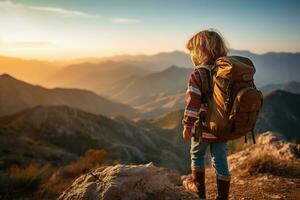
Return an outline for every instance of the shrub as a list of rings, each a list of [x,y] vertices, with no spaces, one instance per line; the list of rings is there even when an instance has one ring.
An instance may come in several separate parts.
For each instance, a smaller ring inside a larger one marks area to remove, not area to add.
[[[85,153],[83,157],[76,161],[57,170],[51,177],[51,178],[42,184],[39,194],[40,197],[55,198],[70,186],[76,178],[82,174],[86,173],[93,169],[102,165],[106,161],[107,155],[106,151],[97,149],[90,149]]]
[[[87,151],[83,157],[76,161],[64,167],[61,174],[64,178],[67,178],[76,176],[76,177],[84,173],[86,173],[92,169],[97,167],[103,164],[107,157],[107,153],[103,150],[93,149],[91,149]]]
[[[9,187],[19,191],[25,192],[27,191],[29,192],[37,189],[39,185],[42,181],[44,178],[49,177],[52,172],[51,166],[47,165],[43,166],[36,164],[30,164],[30,165],[23,167],[17,166],[13,166],[8,170],[7,175],[8,183]]]

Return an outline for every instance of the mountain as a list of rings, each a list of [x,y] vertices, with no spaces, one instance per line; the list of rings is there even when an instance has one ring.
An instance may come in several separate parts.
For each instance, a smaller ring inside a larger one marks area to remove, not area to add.
[[[186,171],[188,159],[183,151],[171,142],[125,118],[119,116],[112,119],[102,115],[97,115],[66,106],[37,106],[20,111],[11,115],[0,117],[0,142],[1,162],[6,165],[36,163],[50,163],[57,165],[69,162],[77,158],[90,149],[103,149],[109,153],[109,160],[117,160],[123,163],[143,163],[151,161],[160,166],[171,167],[180,171]]]
[[[300,128],[300,94],[296,94],[280,90],[275,90],[265,95],[263,105],[255,130],[261,132],[268,130],[272,130],[272,131],[281,133],[284,137],[290,141],[293,141],[300,144],[300,136],[299,132]]]
[[[108,85],[113,82],[126,78],[132,75],[142,75],[147,74],[149,70],[145,68],[142,68],[138,65],[131,62],[123,61],[124,62],[113,61],[105,61],[98,63],[85,63],[77,64],[66,66],[59,70],[55,73],[47,77],[41,84],[50,87],[58,86],[61,87],[68,87],[86,89],[91,90],[97,93],[101,93],[103,89],[106,90]]]
[[[145,118],[149,118],[181,108],[184,106],[184,96],[187,85],[187,80],[190,73],[192,69],[178,67],[176,66],[172,66],[162,71],[153,73],[148,75],[137,77],[131,77],[127,79],[114,83],[112,87],[107,91],[104,94],[108,96],[115,101],[122,102],[135,108],[142,112]]]
[[[120,88],[122,84],[124,88],[123,90],[113,91],[111,96],[115,98],[130,98],[140,92],[140,96],[145,96],[150,94],[148,93],[153,93],[158,94],[165,91],[171,94],[176,94],[180,92],[185,92],[183,85],[186,85],[187,81],[187,77],[192,70],[191,69],[183,68],[175,66],[171,66],[166,69],[162,71],[153,73],[133,79],[129,79],[128,83],[124,87],[124,80],[119,83]]]
[[[274,90],[282,90],[287,91],[292,93],[296,93],[299,94],[300,92],[300,82],[295,81],[291,81],[289,82],[288,82],[280,84],[272,84],[266,85],[260,88],[261,91],[266,94]]]
[[[231,174],[230,199],[244,199],[245,195],[249,199],[298,199],[300,194],[299,190],[300,178],[300,145],[289,143],[279,138],[274,134],[270,132],[266,132],[259,137],[256,145],[247,146],[241,151],[228,157]],[[187,192],[182,185],[182,180],[192,177],[190,175],[184,176],[177,172],[172,170],[156,166],[152,163],[141,165],[124,165],[120,164],[112,166],[113,165],[98,168],[87,174],[82,175],[75,180],[72,185],[68,188],[59,196],[58,200],[85,199],[101,199],[105,200],[124,199],[129,199],[133,200],[142,199],[173,199],[175,200],[186,199],[190,200],[199,199],[198,196]],[[215,199],[217,192],[215,180],[215,172],[212,166],[208,166],[205,173],[206,181],[206,197],[209,199]],[[260,192],[257,192],[258,188]]]
[[[50,89],[42,87],[37,85],[33,85],[17,79],[7,74],[2,74],[0,77],[0,116],[11,114],[26,108],[31,107],[38,105],[66,105],[84,110],[91,113],[107,115],[109,116],[122,115],[129,117],[136,117],[140,114],[134,109],[126,105],[111,101],[92,92],[87,90],[77,89],[72,89],[58,88]]]
[[[23,80],[34,83],[38,83],[42,81],[46,77],[55,72],[59,69],[59,66],[52,62],[36,60],[29,60],[12,57],[6,56],[0,56],[0,74],[4,73],[11,74],[11,75]]]

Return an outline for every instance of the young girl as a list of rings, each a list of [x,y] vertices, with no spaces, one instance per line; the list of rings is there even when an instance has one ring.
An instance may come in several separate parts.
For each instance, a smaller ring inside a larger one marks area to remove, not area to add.
[[[206,151],[209,146],[210,149],[212,165],[216,171],[218,194],[216,199],[228,199],[230,183],[230,175],[227,160],[227,142],[218,142],[218,138],[204,138],[204,134],[202,134],[200,142],[192,135],[192,128],[200,112],[208,110],[206,106],[204,108],[202,99],[204,95],[201,89],[201,80],[200,75],[197,70],[193,70],[189,77],[187,90],[186,93],[186,106],[182,123],[184,127],[183,134],[183,138],[186,139],[191,140],[191,146],[190,150],[191,158],[191,163],[192,179],[187,179],[183,180],[183,185],[188,191],[196,193],[202,199],[206,199],[205,190],[205,171]],[[200,65],[205,65],[208,67],[212,67],[216,59],[220,57],[228,55],[228,50],[221,36],[215,31],[211,29],[204,30],[194,35],[187,43],[187,48],[190,52],[191,59],[196,67]]]

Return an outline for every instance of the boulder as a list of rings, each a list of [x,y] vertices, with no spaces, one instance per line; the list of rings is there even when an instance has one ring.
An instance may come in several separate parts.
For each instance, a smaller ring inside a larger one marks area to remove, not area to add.
[[[79,177],[64,193],[60,195],[59,200],[93,199],[110,200],[134,200],[153,199],[158,200],[162,199],[167,200],[185,199],[190,200],[198,198],[185,191],[181,184],[181,178],[179,174],[173,171],[168,170],[164,168],[156,167],[151,163],[143,165],[125,165],[119,164],[112,166],[101,167]]]

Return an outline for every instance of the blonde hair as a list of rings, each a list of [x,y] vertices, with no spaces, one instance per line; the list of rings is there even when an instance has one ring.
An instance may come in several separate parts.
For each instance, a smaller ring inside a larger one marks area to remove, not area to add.
[[[188,42],[186,46],[189,51],[190,49],[190,52],[193,58],[197,61],[196,65],[203,64],[210,64],[214,63],[215,60],[220,57],[225,56],[229,53],[229,51],[225,43],[223,38],[221,36],[216,30],[212,29],[206,29],[208,30],[203,30],[194,35]]]

